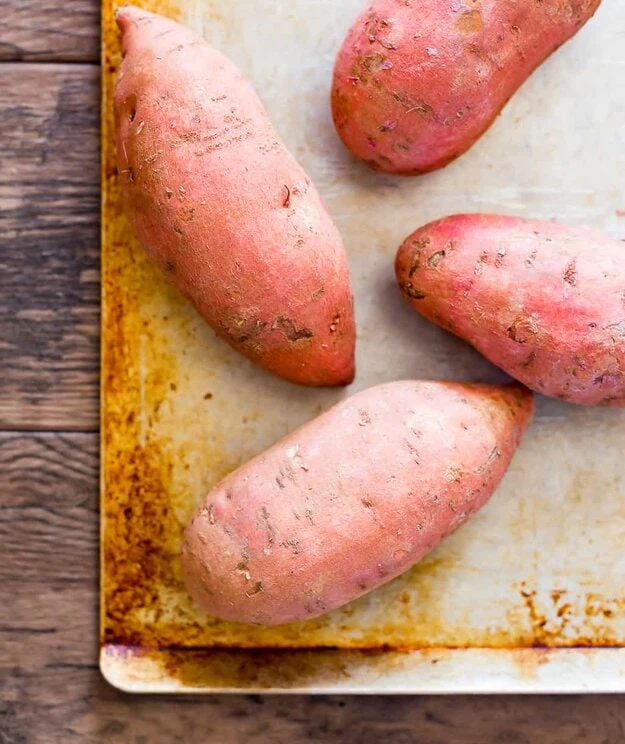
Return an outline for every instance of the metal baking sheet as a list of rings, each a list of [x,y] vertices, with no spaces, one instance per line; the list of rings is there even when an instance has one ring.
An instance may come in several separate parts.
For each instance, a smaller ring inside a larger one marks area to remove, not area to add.
[[[506,692],[625,691],[625,412],[578,408],[540,398],[537,419],[496,496],[478,516],[413,570],[372,594],[325,617],[279,628],[254,628],[206,618],[192,605],[181,584],[179,554],[182,530],[201,496],[225,475],[283,435],[350,393],[391,379],[414,378],[496,381],[504,377],[466,345],[416,316],[403,301],[393,282],[393,254],[404,236],[430,219],[461,211],[493,211],[591,226],[625,239],[625,87],[625,3],[606,0],[593,21],[526,82],[488,134],[467,155],[443,171],[410,181],[374,174],[350,158],[333,132],[328,100],[334,54],[363,0],[145,0],[145,7],[184,21],[233,58],[254,82],[279,131],[319,187],[343,233],[354,274],[359,337],[357,382],[348,390],[310,391],[282,382],[250,366],[217,338],[150,264],[134,240],[120,195],[114,155],[111,103],[119,50],[111,0],[105,0],[103,11],[104,96],[103,101],[102,524],[101,669],[111,683],[129,691],[188,692],[254,690],[328,692]]]

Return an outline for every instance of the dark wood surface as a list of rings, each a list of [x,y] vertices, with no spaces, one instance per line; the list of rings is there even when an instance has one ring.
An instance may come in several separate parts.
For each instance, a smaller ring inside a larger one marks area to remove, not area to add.
[[[95,65],[0,63],[0,211],[2,218],[1,290],[0,295],[0,429],[41,430],[97,430],[98,311],[99,107],[99,71]]]
[[[99,36],[100,14],[99,4],[90,0],[64,0],[58,3],[51,0],[0,0],[0,61],[67,62],[88,62],[97,64],[99,55]]]
[[[69,0],[56,6],[43,0],[2,0],[0,42],[0,357],[0,744],[107,743],[115,744],[216,743],[275,744],[305,742],[420,744],[572,744],[625,744],[625,697],[596,697],[319,697],[223,696],[167,698],[133,697],[115,691],[101,679],[97,666],[98,435],[97,430],[98,362],[98,5],[90,0]]]

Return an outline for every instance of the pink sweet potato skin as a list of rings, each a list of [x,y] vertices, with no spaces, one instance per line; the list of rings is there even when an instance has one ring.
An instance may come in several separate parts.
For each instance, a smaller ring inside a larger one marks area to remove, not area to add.
[[[277,135],[251,85],[232,63],[194,34],[174,22],[131,6],[118,11],[124,57],[119,74],[115,99],[119,169],[138,237],[146,250],[221,337],[251,360],[285,379],[310,386],[348,385],[353,380],[355,333],[349,270],[341,238],[313,185]]]
[[[396,261],[396,274],[401,290],[413,307],[426,317],[472,344],[489,360],[535,391],[574,403],[625,407],[625,244],[607,236],[550,222],[531,221],[510,217],[477,214],[448,217],[417,230],[400,247]]]
[[[553,52],[579,30],[599,6],[601,0],[373,0],[349,30],[336,62],[332,92],[333,116],[338,133],[348,149],[374,169],[402,175],[418,175],[445,166],[467,150],[489,127],[508,100],[535,69]]]
[[[209,494],[186,531],[182,556],[185,581],[192,598],[209,614],[229,620],[266,625],[302,620],[324,614],[386,583],[412,566],[475,513],[489,498],[500,481],[532,416],[532,394],[521,386],[495,387],[435,382],[402,381],[383,385],[355,395],[290,435],[228,477]]]

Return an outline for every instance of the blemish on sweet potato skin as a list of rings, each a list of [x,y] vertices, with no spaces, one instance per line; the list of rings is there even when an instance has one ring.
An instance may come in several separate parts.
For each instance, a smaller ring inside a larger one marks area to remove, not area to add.
[[[124,56],[115,91],[118,165],[125,187],[125,197],[140,243],[222,339],[257,364],[287,380],[309,386],[348,385],[354,378],[355,327],[349,266],[340,235],[314,186],[276,134],[256,93],[233,63],[181,25],[133,6],[125,6],[117,14]],[[342,321],[336,333],[329,330],[338,313]]]
[[[433,268],[437,267],[446,256],[446,251],[443,249],[434,253],[428,258],[427,263],[428,268]]]
[[[418,175],[443,167],[465,152],[490,126],[510,98],[538,66],[587,22],[600,4],[600,0],[458,0],[443,2],[436,0],[372,0],[356,20],[347,35],[337,57],[332,86],[332,109],[337,132],[347,148],[373,169],[406,176]],[[372,136],[380,131],[385,136],[375,138],[375,148],[371,147]]]
[[[399,287],[413,307],[427,318],[469,342],[489,360],[532,389],[572,403],[618,407],[625,407],[625,309],[623,305],[625,266],[622,261],[622,243],[607,236],[554,223],[480,214],[448,217],[421,228],[407,238],[396,256],[396,271]],[[414,272],[415,263],[426,266],[434,259],[436,270]],[[441,262],[438,257],[452,239],[455,247]]]
[[[483,19],[480,11],[477,9],[475,10],[469,10],[462,13],[456,23],[456,30],[462,34],[473,34],[482,30],[483,26]]]
[[[563,277],[564,282],[565,282],[572,286],[575,286],[577,282],[577,278],[576,259],[572,258],[568,263],[565,269]]]
[[[276,326],[280,328],[288,340],[293,343],[305,339],[312,339],[315,333],[309,328],[303,327],[298,329],[295,324],[291,319],[281,315],[276,321]]]
[[[413,300],[423,300],[427,298],[427,294],[421,290],[415,287],[412,282],[405,282],[400,285],[401,290],[405,295]]]

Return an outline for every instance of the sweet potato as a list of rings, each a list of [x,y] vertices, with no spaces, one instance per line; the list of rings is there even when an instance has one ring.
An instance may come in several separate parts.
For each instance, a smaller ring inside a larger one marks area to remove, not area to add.
[[[505,472],[532,414],[532,394],[521,386],[497,387],[434,382],[405,381],[386,384],[357,394],[291,434],[226,478],[208,495],[186,531],[182,555],[185,583],[191,595],[208,614],[234,621],[271,625],[310,618],[326,613],[386,583],[412,566],[476,512],[489,499]]]
[[[535,391],[574,403],[625,407],[625,244],[601,234],[547,222],[532,221],[509,217],[477,214],[448,217],[417,230],[400,247],[396,261],[396,273],[401,290],[414,308],[427,318],[472,344],[486,358]]]
[[[353,380],[355,334],[349,270],[340,235],[312,183],[278,137],[252,87],[232,63],[190,31],[171,21],[131,6],[120,9],[116,18],[122,33],[123,57],[115,97],[119,169],[128,206],[133,213],[137,236],[147,251],[221,337],[251,360],[287,380],[311,386],[345,385]]]
[[[487,130],[508,100],[535,69],[554,51],[577,32],[599,7],[599,0],[372,0],[350,30],[336,60],[332,92],[333,117],[340,137],[351,152],[375,169],[401,175],[416,175],[443,167],[463,153]]]

